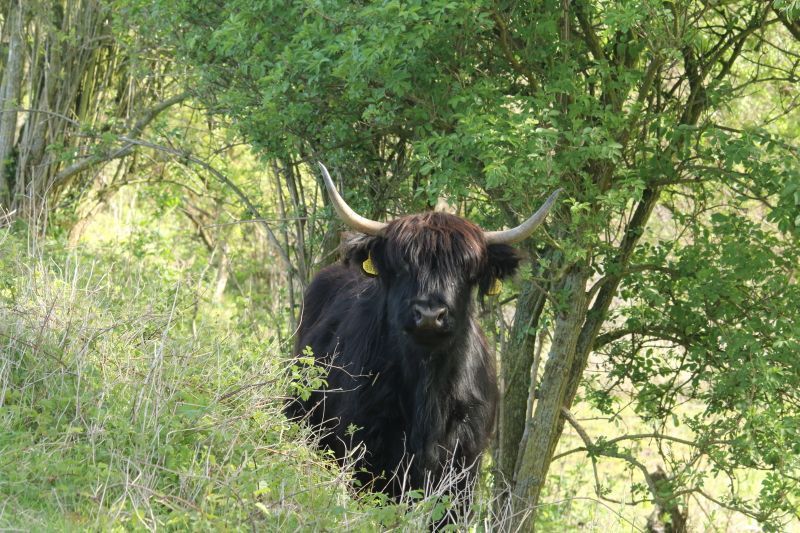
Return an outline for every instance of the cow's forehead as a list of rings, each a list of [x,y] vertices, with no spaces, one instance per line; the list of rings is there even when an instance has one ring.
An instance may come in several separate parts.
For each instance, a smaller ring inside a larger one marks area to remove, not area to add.
[[[436,265],[440,268],[453,269],[465,269],[472,273],[484,266],[486,259],[486,243],[481,229],[472,222],[452,214],[437,212],[429,212],[398,218],[389,223],[384,232],[388,253],[398,259],[422,268]]]

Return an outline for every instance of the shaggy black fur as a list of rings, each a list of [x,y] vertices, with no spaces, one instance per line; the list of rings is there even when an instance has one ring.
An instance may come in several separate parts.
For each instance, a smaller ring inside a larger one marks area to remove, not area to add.
[[[489,443],[497,402],[495,363],[473,313],[473,289],[482,297],[495,279],[512,275],[520,262],[517,252],[508,245],[486,245],[481,228],[459,217],[437,212],[406,216],[391,222],[379,237],[354,236],[343,247],[343,262],[320,271],[307,290],[294,353],[310,346],[318,363],[329,367],[326,390],[314,392],[308,401],[297,400],[286,406],[291,417],[307,416],[310,423],[325,430],[321,444],[333,450],[339,460],[360,444],[366,451],[356,473],[362,484],[396,497],[405,490],[424,488],[425,483],[439,484],[448,464],[468,471],[451,491],[471,488],[481,453]],[[414,331],[412,306],[419,301],[447,307],[445,326],[434,334]],[[370,254],[379,276],[369,276],[362,269],[362,263]]]

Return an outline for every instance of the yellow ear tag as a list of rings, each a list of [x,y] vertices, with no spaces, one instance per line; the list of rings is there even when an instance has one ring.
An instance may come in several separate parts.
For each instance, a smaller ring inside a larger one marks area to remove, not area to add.
[[[377,270],[371,258],[371,253],[366,260],[362,264],[362,268],[366,274],[373,276],[377,276],[378,274]]]
[[[494,296],[499,295],[502,289],[502,282],[499,278],[495,278],[493,283],[489,290],[488,290],[486,294],[492,296]]]

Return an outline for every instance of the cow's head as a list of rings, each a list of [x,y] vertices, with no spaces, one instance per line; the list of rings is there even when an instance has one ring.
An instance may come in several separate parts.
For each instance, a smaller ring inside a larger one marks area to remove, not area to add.
[[[333,205],[346,224],[362,234],[349,240],[345,253],[346,262],[359,265],[364,276],[376,276],[386,294],[388,320],[393,328],[406,334],[415,343],[430,349],[447,345],[464,332],[469,323],[473,288],[481,295],[489,293],[498,281],[511,275],[516,271],[521,257],[511,245],[528,237],[542,223],[560,191],[553,193],[535,214],[518,227],[504,231],[486,232],[473,223],[458,216],[440,212],[430,212],[402,217],[387,223],[376,222],[360,216],[347,205],[338,193],[325,167],[320,163],[324,180]]]

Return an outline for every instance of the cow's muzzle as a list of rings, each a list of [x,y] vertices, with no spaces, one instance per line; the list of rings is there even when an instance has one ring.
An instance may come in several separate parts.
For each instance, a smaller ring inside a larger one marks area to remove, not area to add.
[[[412,305],[411,312],[411,319],[407,324],[406,330],[417,343],[428,346],[438,344],[444,341],[450,332],[449,309],[443,305],[419,302]]]
[[[446,322],[448,311],[445,306],[433,306],[425,304],[415,304],[413,307],[413,315],[415,330],[426,330],[434,332],[443,330],[446,326]]]

